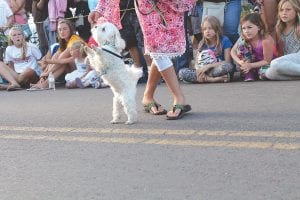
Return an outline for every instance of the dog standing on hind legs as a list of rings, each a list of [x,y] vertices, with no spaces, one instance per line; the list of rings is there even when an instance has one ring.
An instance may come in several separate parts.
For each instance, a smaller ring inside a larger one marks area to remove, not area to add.
[[[116,26],[109,22],[105,22],[101,24],[93,27],[91,31],[94,39],[98,43],[99,47],[92,46],[92,49],[86,46],[84,49],[88,56],[90,62],[101,75],[104,82],[109,85],[114,95],[113,100],[113,110],[112,114],[113,118],[111,123],[120,123],[120,113],[123,106],[124,111],[127,116],[127,120],[124,124],[134,124],[137,120],[136,95],[136,87],[138,79],[143,76],[143,71],[141,69],[125,65],[121,55],[121,51],[125,48],[125,41],[121,37],[119,31]]]

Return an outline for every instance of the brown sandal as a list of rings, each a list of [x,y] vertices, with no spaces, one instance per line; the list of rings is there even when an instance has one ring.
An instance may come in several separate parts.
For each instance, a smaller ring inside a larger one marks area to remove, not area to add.
[[[172,111],[174,114],[176,110],[180,110],[178,114],[179,115],[173,116],[168,116],[167,114],[167,120],[177,120],[183,117],[185,113],[189,112],[191,110],[191,106],[187,104],[188,105],[177,104],[172,107]]]
[[[144,110],[145,112],[150,113],[154,115],[163,115],[167,113],[167,110],[163,109],[164,110],[159,111],[159,107],[161,107],[161,105],[153,101],[154,102],[150,102],[150,103],[144,105]],[[155,112],[151,109],[154,107],[156,108],[157,112]]]

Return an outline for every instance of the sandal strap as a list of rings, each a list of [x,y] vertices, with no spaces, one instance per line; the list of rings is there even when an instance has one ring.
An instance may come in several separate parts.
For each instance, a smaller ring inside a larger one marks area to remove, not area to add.
[[[184,111],[185,110],[185,106],[181,104],[177,104],[173,106],[172,109],[174,113],[176,109],[179,109]]]
[[[150,108],[157,107],[156,103],[155,102],[151,102],[147,104],[146,103],[146,107],[150,110],[152,109]]]

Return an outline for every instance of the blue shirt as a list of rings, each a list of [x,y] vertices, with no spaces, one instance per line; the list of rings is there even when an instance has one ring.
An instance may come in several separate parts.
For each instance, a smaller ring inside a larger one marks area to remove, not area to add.
[[[98,3],[98,0],[88,0],[88,4],[90,11],[94,11]]]
[[[210,49],[216,53],[214,54],[218,56],[217,57],[218,62],[223,61],[225,60],[225,56],[224,55],[225,49],[231,48],[233,46],[231,41],[230,40],[227,36],[223,35],[221,38],[222,52],[222,54],[220,55],[217,54],[217,51],[216,46],[212,47],[209,47],[206,45],[203,46],[202,50]]]

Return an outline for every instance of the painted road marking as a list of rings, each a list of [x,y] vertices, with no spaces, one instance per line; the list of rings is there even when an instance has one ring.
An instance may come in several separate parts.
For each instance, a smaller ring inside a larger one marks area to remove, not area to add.
[[[123,138],[113,137],[96,137],[74,136],[56,136],[34,135],[27,135],[5,134],[1,134],[0,139],[20,140],[41,141],[48,141],[71,142],[76,142],[99,143],[107,143],[130,144],[139,144],[162,145],[187,146],[204,147],[213,147],[236,148],[259,149],[268,149],[291,150],[300,150],[300,144],[296,143],[284,143],[262,142],[250,142],[228,141],[214,141],[192,140],[168,139],[158,139],[136,138],[127,138],[121,137]]]
[[[74,133],[87,133],[108,134],[112,134],[116,133],[121,134],[146,135],[171,135],[190,136],[194,135],[203,136],[212,136],[247,137],[264,137],[285,138],[300,138],[300,132],[298,131],[293,132],[291,131],[237,131],[223,131],[201,130],[181,130],[159,129],[126,129],[104,128],[82,128],[60,127],[27,127],[5,126],[0,126],[0,131],[8,131],[39,132],[43,132]]]
[[[263,149],[299,150],[300,150],[300,143],[265,142],[255,141],[224,141],[220,140],[210,141],[196,139],[194,140],[187,139],[159,138],[146,138],[142,135],[176,135],[187,136],[196,135],[205,136],[248,137],[264,137],[287,138],[293,138],[298,139],[300,136],[300,132],[271,132],[229,131],[187,130],[143,129],[112,129],[90,128],[47,127],[26,127],[4,126],[0,126],[0,131],[4,132],[6,133],[0,133],[0,139],[23,140],[57,141],[68,142],[79,142],[102,143],[136,144],[165,145],[185,146],[208,147],[217,147]],[[108,134],[112,133],[123,134],[131,134],[140,136],[139,138],[125,137],[111,137],[93,136],[73,136],[57,135],[53,136],[45,135],[21,134],[11,134],[4,131],[13,131],[47,133],[51,132],[60,133],[87,133]]]

